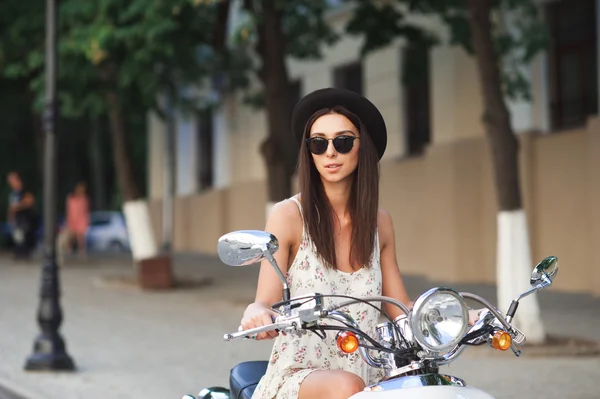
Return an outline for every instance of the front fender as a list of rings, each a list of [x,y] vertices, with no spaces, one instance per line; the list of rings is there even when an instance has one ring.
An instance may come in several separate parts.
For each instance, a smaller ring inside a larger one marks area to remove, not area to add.
[[[448,375],[432,373],[419,375],[398,377],[390,379],[368,387],[364,391],[352,396],[351,399],[461,399],[494,399],[492,396],[483,391],[473,387],[467,386],[464,380]]]
[[[375,390],[371,391],[365,391],[354,395],[349,399],[494,399],[492,396],[481,390],[473,387],[439,386],[425,386],[421,387],[404,388],[380,391]]]

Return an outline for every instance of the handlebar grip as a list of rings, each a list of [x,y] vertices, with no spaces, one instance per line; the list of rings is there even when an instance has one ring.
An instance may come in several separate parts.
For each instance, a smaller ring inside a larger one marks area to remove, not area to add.
[[[266,325],[260,327],[256,327],[251,329],[244,330],[233,333],[226,334],[225,333],[223,337],[224,341],[230,341],[236,338],[244,337],[263,332],[274,330],[278,330],[281,326],[276,323],[272,324]]]

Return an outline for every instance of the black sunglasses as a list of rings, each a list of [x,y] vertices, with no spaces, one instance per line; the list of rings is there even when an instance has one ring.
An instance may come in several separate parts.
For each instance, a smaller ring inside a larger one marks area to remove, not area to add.
[[[348,153],[353,149],[354,140],[359,139],[358,137],[346,135],[342,135],[336,137],[332,139],[329,139],[322,137],[312,137],[305,139],[305,143],[306,142],[311,153],[315,155],[320,155],[324,154],[327,150],[330,140],[333,142],[334,147],[336,151],[342,154]]]

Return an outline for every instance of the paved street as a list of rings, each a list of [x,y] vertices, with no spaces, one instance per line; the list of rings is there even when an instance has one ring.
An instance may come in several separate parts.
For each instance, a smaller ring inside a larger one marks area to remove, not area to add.
[[[0,399],[26,399],[21,396],[1,386],[0,387]]]
[[[107,276],[125,275],[132,270],[131,263],[121,258],[94,259],[82,264],[71,262],[62,268],[62,301],[65,318],[61,331],[78,368],[75,373],[33,373],[23,371],[23,364],[30,353],[38,329],[35,319],[39,281],[39,262],[15,264],[6,258],[0,260],[0,385],[28,399],[97,399],[114,398],[177,399],[184,393],[197,393],[203,386],[227,384],[229,368],[239,361],[267,358],[271,343],[240,341],[225,343],[221,338],[224,332],[236,331],[245,304],[253,298],[258,267],[230,268],[209,257],[181,255],[177,259],[176,273],[185,280],[211,278],[213,283],[206,285],[190,284],[169,292],[142,292],[125,283],[107,283]],[[600,357],[534,357],[526,353],[518,359],[510,353],[494,353],[488,348],[478,348],[468,352],[458,361],[445,368],[444,372],[458,376],[500,398],[599,398],[597,383],[600,379]],[[600,329],[600,299],[582,295],[568,295],[549,291],[540,295],[544,320],[550,334],[569,334],[594,339]],[[414,296],[432,286],[433,282],[415,278],[406,278],[410,293]],[[493,300],[493,286],[458,286],[462,290],[470,290]],[[0,389],[0,399],[7,395]]]

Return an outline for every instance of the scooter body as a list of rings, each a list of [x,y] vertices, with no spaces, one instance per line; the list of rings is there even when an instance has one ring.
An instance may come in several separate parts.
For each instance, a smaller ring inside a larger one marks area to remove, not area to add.
[[[491,395],[477,388],[468,385],[462,380],[452,376],[441,374],[423,374],[398,377],[366,387],[364,391],[354,395],[349,399],[494,399]],[[231,391],[221,387],[215,387],[203,390],[197,399],[250,399],[259,380],[266,367],[266,362],[260,361],[251,361],[239,364],[233,368],[230,377]]]
[[[552,256],[545,258],[533,270],[530,280],[532,288],[514,298],[505,316],[484,298],[472,293],[455,291],[448,287],[435,287],[420,295],[410,309],[396,299],[380,296],[357,298],[332,294],[313,293],[291,298],[289,287],[273,256],[279,247],[276,237],[266,232],[249,230],[229,233],[219,239],[218,254],[224,263],[233,266],[251,265],[266,258],[278,274],[283,286],[282,302],[273,305],[273,311],[279,314],[270,324],[226,334],[222,339],[229,341],[239,338],[251,339],[260,333],[274,330],[290,334],[302,334],[310,332],[324,338],[326,333],[335,333],[338,349],[347,354],[357,351],[369,366],[385,370],[385,378],[351,397],[357,399],[494,399],[491,395],[479,389],[469,386],[461,379],[439,373],[439,366],[450,364],[469,346],[488,345],[497,350],[511,350],[517,356],[521,356],[519,346],[525,342],[526,336],[511,323],[521,299],[550,286],[558,271],[558,259]],[[257,385],[267,368],[267,361],[243,362],[232,368],[230,378],[230,389],[218,387],[203,389],[197,399],[251,399]],[[377,325],[375,334],[368,335],[347,313],[339,310],[360,302],[388,303],[402,310],[403,315]],[[479,319],[470,327],[467,300],[475,301],[484,307],[478,314]],[[190,394],[181,399],[195,399]]]

